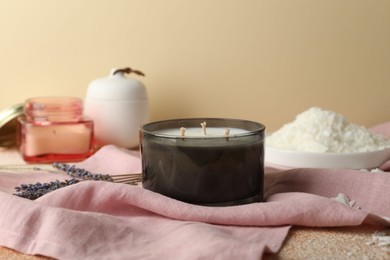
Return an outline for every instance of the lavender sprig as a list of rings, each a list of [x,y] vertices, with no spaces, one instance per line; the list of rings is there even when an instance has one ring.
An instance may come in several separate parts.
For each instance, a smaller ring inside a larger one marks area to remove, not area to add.
[[[16,193],[14,193],[14,195],[32,200],[34,200],[48,193],[49,192],[56,190],[60,188],[68,186],[79,182],[79,180],[75,179],[69,179],[71,180],[58,181],[60,180],[53,181],[49,183],[42,183],[38,182],[34,184],[22,184],[19,186],[15,187]]]
[[[54,181],[47,183],[23,184],[15,188],[16,192],[14,195],[25,198],[29,199],[34,200],[50,192],[58,189],[64,187],[77,183],[84,180],[105,181],[121,183],[136,185],[140,182],[142,182],[142,174],[138,173],[130,174],[115,175],[103,174],[96,174],[91,172],[84,169],[78,168],[74,165],[70,165],[65,163],[60,163],[56,162],[52,164],[52,167],[73,177],[72,179],[61,181]],[[43,170],[38,168],[35,170]]]
[[[70,165],[65,163],[60,163],[57,162],[53,163],[53,167],[75,178],[83,180],[109,181],[111,182],[120,183],[130,184],[135,185],[142,181],[143,178],[141,173],[123,174],[113,175],[96,173],[92,173],[84,169],[78,168],[74,165]]]
[[[55,162],[51,165],[55,168],[64,172],[70,176],[76,178],[84,180],[92,180],[113,181],[113,179],[110,175],[106,174],[94,174],[84,169],[78,168],[74,165],[71,165],[64,163]]]

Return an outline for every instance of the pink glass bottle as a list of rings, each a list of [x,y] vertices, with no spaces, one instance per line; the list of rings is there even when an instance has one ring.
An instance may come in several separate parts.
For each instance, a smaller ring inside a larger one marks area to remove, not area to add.
[[[24,115],[18,118],[18,144],[21,154],[26,162],[32,162],[47,163],[56,161],[61,162],[68,161],[79,161],[85,159],[93,153],[93,120],[83,117],[83,105],[81,99],[70,97],[39,97],[29,99],[25,102],[24,109]]]

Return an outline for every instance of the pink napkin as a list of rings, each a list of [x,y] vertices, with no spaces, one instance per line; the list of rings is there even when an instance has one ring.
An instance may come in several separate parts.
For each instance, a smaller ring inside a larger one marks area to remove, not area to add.
[[[11,195],[13,187],[22,183],[31,183],[68,178],[62,175],[47,173],[26,173],[22,175],[13,173],[0,173],[0,245],[30,254],[39,254],[61,259],[197,259],[259,259],[267,252],[275,253],[280,249],[291,225],[322,227],[347,226],[361,225],[361,223],[390,226],[386,217],[390,217],[390,173],[372,173],[352,170],[294,169],[285,171],[275,170],[266,174],[265,179],[266,202],[230,207],[206,207],[187,204],[135,186],[99,181],[86,181],[52,192],[33,201]],[[105,173],[125,173],[140,172],[139,154],[112,146],[106,146],[78,166],[94,172]],[[345,194],[354,204],[346,205],[333,199],[340,193]]]

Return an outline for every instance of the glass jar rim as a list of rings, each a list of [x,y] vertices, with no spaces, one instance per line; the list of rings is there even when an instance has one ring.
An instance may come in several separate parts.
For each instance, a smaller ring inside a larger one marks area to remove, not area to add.
[[[228,137],[232,138],[236,138],[256,135],[265,131],[265,127],[263,124],[253,121],[241,119],[229,118],[205,118],[187,118],[171,119],[152,122],[146,124],[140,127],[140,131],[145,134],[161,138],[176,139],[183,139],[183,136],[175,135],[160,134],[155,132],[157,130],[167,128],[165,127],[171,128],[175,127],[179,129],[181,127],[187,127],[189,123],[193,127],[194,125],[198,126],[200,122],[212,122],[211,127],[233,127],[242,128],[248,131],[247,132],[233,135]],[[225,139],[227,136],[208,136],[207,139]],[[203,135],[194,137],[185,136],[184,139],[204,139]]]
[[[83,111],[83,104],[81,99],[76,97],[67,97],[54,96],[50,97],[37,97],[31,98],[26,100],[24,107],[24,113],[28,119],[37,119],[37,118],[41,120],[50,116],[60,115],[63,116],[78,117],[82,115]]]

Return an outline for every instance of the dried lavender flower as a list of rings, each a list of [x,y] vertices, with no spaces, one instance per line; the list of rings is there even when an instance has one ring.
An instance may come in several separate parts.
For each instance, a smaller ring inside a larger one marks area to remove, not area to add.
[[[84,169],[78,168],[74,165],[70,165],[65,163],[54,162],[52,165],[54,168],[64,172],[74,178],[85,180],[107,181],[119,183],[123,183],[135,185],[143,180],[143,177],[141,173],[122,174],[114,175],[96,173],[92,173]]]
[[[34,200],[48,193],[49,192],[56,190],[60,188],[68,186],[79,182],[79,180],[75,179],[69,179],[71,180],[58,181],[60,180],[53,181],[49,183],[42,183],[38,182],[34,184],[22,184],[19,186],[15,187],[16,193],[14,193],[14,195],[32,200]]]
[[[70,176],[76,178],[86,180],[98,180],[109,181],[113,181],[112,177],[110,175],[106,174],[94,174],[84,169],[78,168],[77,169],[75,165],[71,165],[64,163],[55,162],[51,165],[55,168],[64,172]]]
[[[52,164],[52,167],[61,171],[74,178],[68,180],[60,181],[53,181],[49,183],[42,183],[38,182],[34,184],[22,184],[15,188],[16,192],[14,195],[25,198],[29,199],[34,200],[50,192],[79,182],[84,180],[107,181],[135,185],[142,181],[142,176],[140,173],[112,175],[97,173],[99,174],[92,173],[84,169],[78,168],[74,165],[70,165],[65,163],[56,162]],[[37,170],[41,170],[39,167]]]

